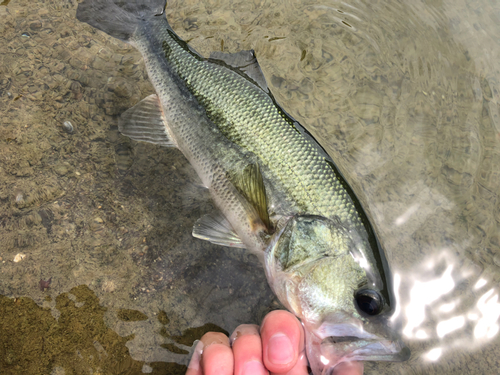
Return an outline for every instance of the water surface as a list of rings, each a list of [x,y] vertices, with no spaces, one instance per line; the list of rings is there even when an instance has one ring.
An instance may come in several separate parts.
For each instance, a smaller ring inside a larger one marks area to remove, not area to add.
[[[193,222],[213,208],[193,171],[178,151],[135,143],[117,132],[117,116],[153,91],[139,54],[131,47],[75,20],[76,1],[29,2],[13,0],[0,7],[0,295],[2,338],[0,368],[3,373],[170,373],[183,373],[192,341],[208,330],[232,331],[239,323],[258,323],[266,312],[280,306],[266,284],[264,274],[256,259],[240,250],[214,246],[190,237]],[[234,52],[254,48],[271,90],[280,104],[316,136],[344,173],[370,213],[393,270],[402,306],[404,336],[412,351],[411,361],[400,364],[367,363],[366,374],[480,374],[493,372],[500,366],[498,281],[500,277],[500,105],[500,5],[491,1],[321,1],[191,1],[170,1],[166,14],[175,31],[205,57],[214,51]],[[39,282],[51,278],[50,288],[41,290]]]

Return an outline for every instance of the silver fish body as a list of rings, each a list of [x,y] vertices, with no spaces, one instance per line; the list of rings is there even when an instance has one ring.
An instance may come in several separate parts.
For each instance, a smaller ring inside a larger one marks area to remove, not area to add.
[[[163,15],[163,0],[140,0],[117,4],[110,0],[85,0],[78,6],[78,19],[135,46],[143,54],[149,77],[157,92],[121,115],[120,131],[134,139],[179,148],[194,168],[209,191],[220,212],[201,218],[193,230],[193,236],[223,245],[246,248],[259,256],[263,261],[270,286],[284,305],[302,320],[306,333],[308,359],[314,374],[328,373],[339,362],[353,360],[406,360],[410,352],[402,343],[391,320],[395,310],[390,273],[384,254],[368,218],[351,189],[332,160],[308,132],[276,103],[266,84],[253,52],[243,51],[236,54],[215,53],[209,58],[202,57],[176,35]]]

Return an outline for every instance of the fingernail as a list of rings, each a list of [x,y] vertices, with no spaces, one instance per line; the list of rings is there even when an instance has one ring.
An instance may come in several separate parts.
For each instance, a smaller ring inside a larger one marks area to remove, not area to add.
[[[196,340],[193,344],[194,349],[193,352],[191,359],[189,363],[188,368],[193,370],[198,371],[200,363],[200,361],[204,346],[203,342]]]
[[[281,333],[277,333],[270,338],[268,344],[268,360],[276,365],[281,365],[290,363],[294,357],[294,352],[292,344],[289,338],[285,335]]]
[[[232,334],[229,339],[230,341],[230,346],[232,347],[237,338],[238,338],[245,335],[255,335],[259,336],[259,328],[257,325],[247,324],[243,324],[239,326],[238,326]]]
[[[269,373],[267,371],[264,367],[261,362],[257,361],[249,361],[244,364],[242,375],[264,375]]]

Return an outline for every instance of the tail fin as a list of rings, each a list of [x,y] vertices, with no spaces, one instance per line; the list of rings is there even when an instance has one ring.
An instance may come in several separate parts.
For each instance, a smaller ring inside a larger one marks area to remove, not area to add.
[[[76,16],[79,21],[84,22],[114,37],[124,41],[128,41],[137,27],[139,23],[162,13],[166,5],[166,0],[131,0],[127,1],[121,0],[85,0],[78,5]]]

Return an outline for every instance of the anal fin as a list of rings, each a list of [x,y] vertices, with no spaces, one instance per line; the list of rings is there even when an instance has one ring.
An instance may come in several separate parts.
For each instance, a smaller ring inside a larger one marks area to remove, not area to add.
[[[227,219],[218,210],[216,212],[202,216],[194,225],[192,235],[199,239],[206,240],[214,244],[239,248],[245,248],[245,246],[235,232]]]
[[[167,147],[176,147],[176,143],[168,132],[165,116],[164,117],[159,99],[156,94],[152,94],[141,101],[131,108],[126,111],[120,116],[118,124],[119,130],[122,134],[131,138],[137,141],[142,141],[156,144]]]

